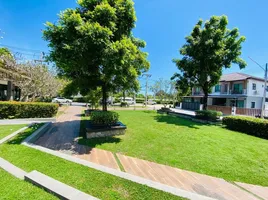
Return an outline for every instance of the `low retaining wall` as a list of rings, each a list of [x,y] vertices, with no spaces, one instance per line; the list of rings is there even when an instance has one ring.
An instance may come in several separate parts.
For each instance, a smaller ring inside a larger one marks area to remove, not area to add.
[[[104,137],[108,137],[120,135],[124,135],[125,133],[125,129],[117,129],[113,130],[100,131],[92,132],[87,132],[87,139],[98,138]]]
[[[33,143],[40,137],[51,127],[52,123],[50,122],[48,123],[47,123],[40,128],[31,135],[24,140],[23,142],[29,143]]]
[[[92,126],[86,129],[87,133],[86,134],[87,139],[98,138],[104,137],[108,137],[120,135],[124,135],[125,134],[126,126],[120,122],[119,121],[118,126],[107,127],[102,128],[98,128],[92,127]]]

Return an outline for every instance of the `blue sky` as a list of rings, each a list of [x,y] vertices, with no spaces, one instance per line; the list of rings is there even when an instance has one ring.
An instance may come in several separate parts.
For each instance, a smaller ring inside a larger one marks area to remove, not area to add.
[[[206,19],[213,15],[227,15],[229,20],[229,28],[238,27],[242,36],[243,34],[247,39],[243,46],[243,52],[242,56],[248,64],[247,68],[240,71],[238,67],[234,66],[230,69],[223,72],[228,73],[238,71],[257,76],[263,77],[263,71],[251,61],[248,57],[249,56],[264,66],[268,59],[268,41],[267,36],[268,30],[267,21],[268,17],[267,12],[268,1],[262,0],[255,1],[235,0],[226,0],[222,1],[210,0],[190,0],[186,1],[172,0],[135,0],[135,6],[138,20],[134,32],[135,36],[145,40],[147,44],[146,50],[149,54],[149,60],[151,63],[150,75],[152,73],[151,82],[160,78],[169,79],[177,70],[171,59],[179,57],[178,49],[185,43],[185,36],[189,35],[193,27],[199,18]],[[76,0],[0,0],[0,29],[5,32],[4,39],[0,40],[0,44],[34,50],[48,51],[47,44],[42,38],[42,30],[46,21],[57,22],[57,14],[62,10],[76,6]],[[27,54],[35,54],[36,59],[40,54],[33,51],[28,52],[13,48],[12,50]],[[30,57],[34,55],[24,55]]]

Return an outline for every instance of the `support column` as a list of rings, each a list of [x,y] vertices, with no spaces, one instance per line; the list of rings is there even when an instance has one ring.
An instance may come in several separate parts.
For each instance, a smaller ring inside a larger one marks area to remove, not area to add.
[[[13,85],[12,81],[8,81],[7,88],[7,100],[9,101],[13,101],[13,96],[14,96],[13,92],[14,93],[13,89]]]

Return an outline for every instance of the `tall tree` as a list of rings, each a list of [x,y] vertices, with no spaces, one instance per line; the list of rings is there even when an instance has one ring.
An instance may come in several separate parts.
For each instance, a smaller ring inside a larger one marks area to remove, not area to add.
[[[209,21],[204,22],[199,19],[190,36],[186,37],[186,44],[180,49],[180,53],[183,57],[180,59],[173,59],[181,73],[180,74],[176,73],[173,77],[173,79],[177,79],[177,85],[183,90],[190,86],[196,86],[202,88],[204,95],[204,109],[207,109],[207,99],[212,87],[218,83],[222,74],[222,70],[225,68],[230,68],[233,63],[238,64],[240,68],[244,68],[246,66],[246,62],[240,58],[241,52],[241,45],[245,40],[245,36],[240,36],[238,28],[235,28],[231,30],[227,29],[228,21],[227,16],[212,16]]]
[[[131,89],[138,90],[139,84],[136,78],[149,69],[149,63],[147,60],[147,54],[140,50],[145,47],[145,42],[134,37],[131,32],[135,25],[136,17],[135,15],[134,4],[132,0],[78,0],[78,7],[74,9],[68,9],[60,14],[58,22],[54,24],[47,22],[47,27],[44,33],[44,39],[48,41],[51,49],[49,60],[55,62],[61,73],[63,75],[71,79],[80,90],[95,90],[99,87],[102,87],[103,110],[107,110],[107,93],[119,90],[129,90]]]

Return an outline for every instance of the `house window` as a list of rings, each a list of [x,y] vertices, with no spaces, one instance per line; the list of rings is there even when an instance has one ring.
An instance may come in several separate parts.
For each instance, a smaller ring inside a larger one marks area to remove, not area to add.
[[[255,108],[255,102],[251,102],[251,108]]]
[[[242,94],[243,92],[243,85],[241,84],[234,84],[234,89],[233,94]]]
[[[196,87],[194,93],[194,95],[200,95],[201,91],[200,87]]]
[[[221,86],[220,85],[216,85],[215,88],[215,92],[220,92],[221,88]]]
[[[238,100],[237,103],[237,107],[240,108],[244,108],[244,100]]]
[[[253,83],[252,86],[252,90],[256,90],[256,83]]]
[[[224,87],[224,92],[228,93],[229,92],[228,89],[228,84],[225,84]]]

